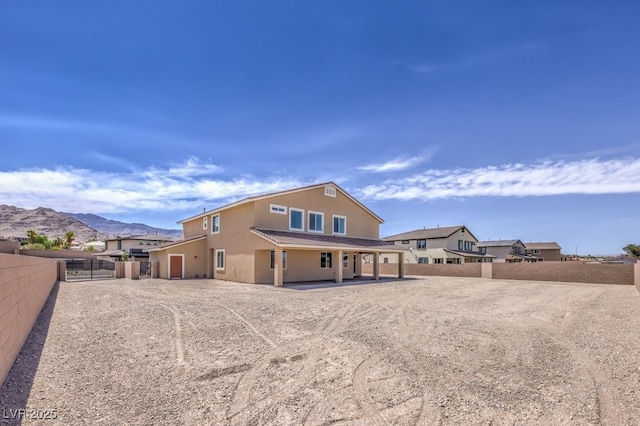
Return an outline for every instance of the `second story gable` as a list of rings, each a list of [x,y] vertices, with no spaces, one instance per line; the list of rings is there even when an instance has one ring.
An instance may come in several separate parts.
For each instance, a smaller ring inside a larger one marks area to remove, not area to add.
[[[239,201],[185,220],[180,222],[186,239],[200,235],[210,235],[247,230],[251,228],[304,233],[379,239],[379,229],[382,219],[334,183],[328,182],[259,196],[249,197]]]
[[[383,238],[383,240],[393,242],[397,245],[401,245],[404,248],[413,250],[442,249],[454,250],[470,252],[477,250],[478,239],[464,225],[456,226],[421,229],[391,236]]]

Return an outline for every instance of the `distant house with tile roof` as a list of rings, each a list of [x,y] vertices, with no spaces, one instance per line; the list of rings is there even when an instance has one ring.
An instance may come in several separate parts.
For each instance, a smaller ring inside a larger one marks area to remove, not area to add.
[[[526,247],[522,241],[518,239],[513,239],[511,240],[484,241],[478,242],[478,247],[481,252],[495,256],[494,263],[511,263],[527,261],[528,262],[536,262],[540,260],[540,258],[526,253]]]
[[[406,263],[437,264],[456,264],[486,262],[492,262],[493,258],[492,254],[481,253],[477,248],[478,240],[465,225],[442,227],[415,230],[383,238],[384,241],[392,242],[396,245],[406,250],[404,254]],[[396,263],[398,260],[397,256],[387,256],[386,263]]]
[[[530,255],[538,257],[540,260],[549,261],[562,261],[561,247],[558,243],[554,242],[540,242],[536,243],[532,242],[525,243],[525,252]]]
[[[383,220],[332,181],[248,198],[182,220],[184,240],[153,248],[148,251],[159,278],[212,278],[249,283],[271,283],[277,286],[292,282],[331,280],[341,282],[361,275],[362,256],[367,253],[377,258],[384,253],[403,253],[403,249],[379,238],[379,227]],[[398,265],[398,276],[403,277],[402,265]],[[374,278],[379,278],[378,268],[374,268]]]

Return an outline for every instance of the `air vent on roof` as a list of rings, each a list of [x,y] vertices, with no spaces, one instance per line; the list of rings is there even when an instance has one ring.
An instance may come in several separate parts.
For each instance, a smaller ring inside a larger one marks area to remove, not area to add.
[[[325,194],[326,196],[335,197],[337,192],[335,187],[331,185],[326,185],[325,188]]]

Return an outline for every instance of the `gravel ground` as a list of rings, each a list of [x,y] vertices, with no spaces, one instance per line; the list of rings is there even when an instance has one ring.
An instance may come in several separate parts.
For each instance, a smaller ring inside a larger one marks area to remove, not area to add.
[[[519,425],[584,424],[639,425],[640,419],[640,294],[631,286],[512,281],[433,277],[336,284],[297,285],[278,289],[271,286],[239,284],[210,280],[120,280],[58,284],[0,393],[0,423],[25,424],[232,424],[360,424],[364,425],[467,424]],[[15,409],[24,409],[25,416],[14,416]]]

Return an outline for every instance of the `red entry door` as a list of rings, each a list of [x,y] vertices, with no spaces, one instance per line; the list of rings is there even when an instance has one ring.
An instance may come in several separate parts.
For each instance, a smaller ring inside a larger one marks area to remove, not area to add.
[[[177,278],[182,278],[182,256],[170,256],[170,279]]]

